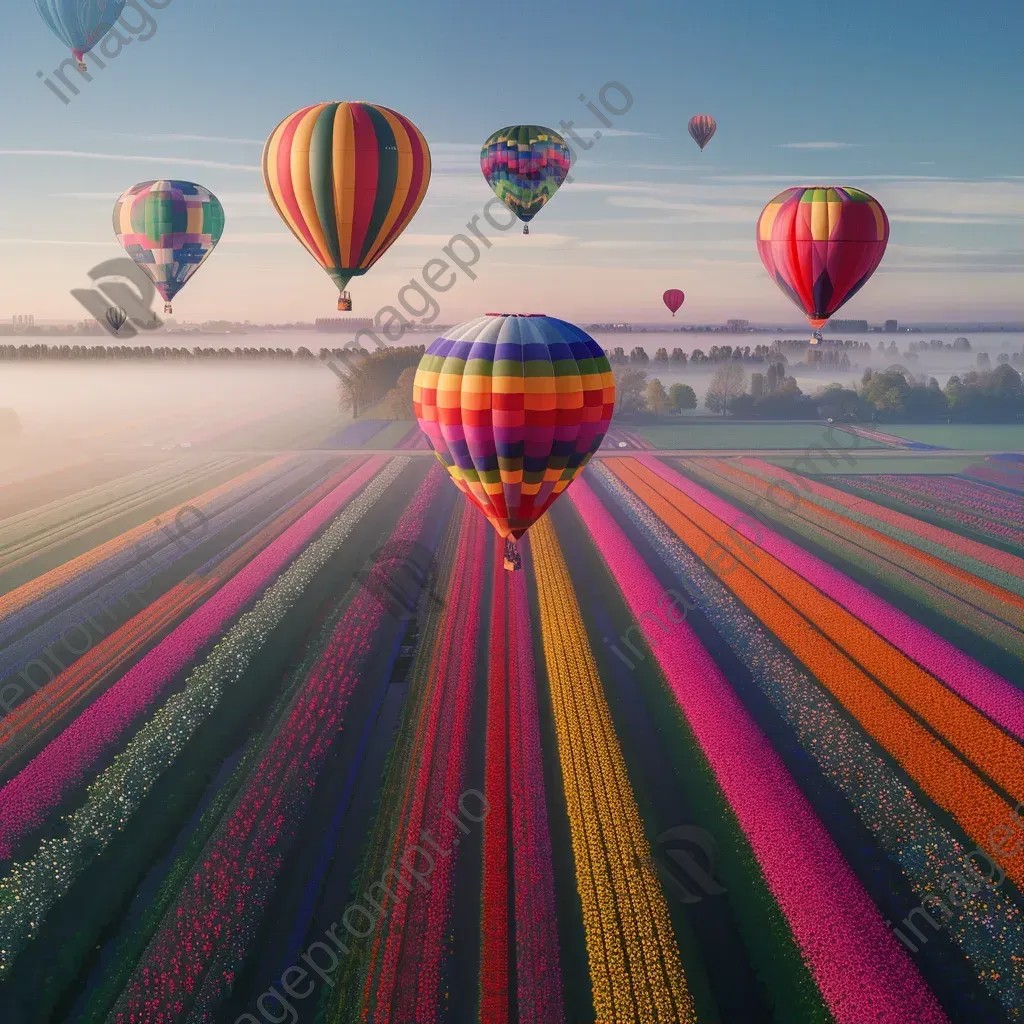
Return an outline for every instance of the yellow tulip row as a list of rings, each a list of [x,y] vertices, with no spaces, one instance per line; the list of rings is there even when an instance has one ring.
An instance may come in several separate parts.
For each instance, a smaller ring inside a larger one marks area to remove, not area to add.
[[[647,868],[651,854],[573,588],[550,521],[543,517],[530,532],[541,616],[542,634],[565,795],[568,808],[578,890],[580,894],[596,1016],[599,1024],[618,1024],[625,1021],[694,1024],[698,1019],[688,990],[666,902],[656,875]]]

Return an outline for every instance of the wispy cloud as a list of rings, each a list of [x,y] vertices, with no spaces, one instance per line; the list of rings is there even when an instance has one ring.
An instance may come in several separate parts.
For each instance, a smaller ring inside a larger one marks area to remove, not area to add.
[[[130,154],[113,154],[66,150],[26,149],[0,149],[0,156],[39,157],[58,157],[129,162],[157,163],[184,166],[195,166],[228,170],[235,170],[259,173],[260,169],[259,165],[248,165],[170,156],[157,156]]]
[[[805,150],[838,150],[858,147],[862,144],[830,141],[821,141],[815,142],[791,142],[776,145],[776,148],[781,148]]]
[[[266,140],[203,135],[183,133],[140,133],[95,131],[90,134],[107,137],[126,138],[151,141],[186,142],[204,142],[263,146]]]
[[[72,247],[84,246],[109,248],[117,243],[112,240],[108,241],[74,240],[56,239],[11,238],[0,238],[0,244],[17,244],[48,245]]]

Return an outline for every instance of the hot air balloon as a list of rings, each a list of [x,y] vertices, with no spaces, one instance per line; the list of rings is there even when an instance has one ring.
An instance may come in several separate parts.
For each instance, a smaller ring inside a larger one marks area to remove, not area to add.
[[[113,226],[119,242],[136,263],[152,278],[165,302],[164,313],[172,313],[172,300],[211,253],[222,236],[225,221],[223,208],[217,198],[207,189],[197,184],[183,181],[160,180],[143,182],[128,189],[116,202],[113,213]]]
[[[79,71],[85,72],[89,69],[83,60],[84,55],[99,43],[119,19],[126,4],[126,0],[34,0],[37,11],[50,29],[71,51]]]
[[[351,278],[365,274],[405,229],[420,206],[430,181],[431,159],[427,143],[415,125],[404,116],[388,108],[363,102],[325,102],[306,107],[283,119],[265,143],[262,161],[263,179],[273,206],[286,225],[337,285],[340,294],[338,310],[352,309],[346,287]]]
[[[685,298],[684,293],[678,289],[669,289],[664,293],[663,298],[664,303],[669,309],[674,317],[676,313],[683,303]]]
[[[105,313],[105,318],[115,336],[128,320],[128,315],[121,307],[112,307]]]
[[[616,389],[609,362],[600,346],[580,328],[561,320],[538,314],[491,313],[454,327],[427,348],[414,377],[413,402],[416,418],[436,456],[455,482],[506,542],[505,568],[516,568],[519,556],[515,543],[578,475],[601,445],[612,418]]]
[[[715,133],[717,126],[715,120],[708,114],[699,114],[690,118],[688,125],[688,132],[702,151]]]
[[[756,233],[758,253],[767,271],[779,287],[804,313],[815,330],[820,330],[837,310],[863,287],[882,260],[889,235],[888,219],[881,205],[864,191],[844,186],[793,187],[773,198],[759,216]]]
[[[492,134],[481,148],[481,170],[489,185],[498,197],[524,224],[523,234],[529,234],[528,223],[552,197],[568,175],[571,161],[570,151],[562,137],[548,128],[532,125],[519,125],[504,128]]]

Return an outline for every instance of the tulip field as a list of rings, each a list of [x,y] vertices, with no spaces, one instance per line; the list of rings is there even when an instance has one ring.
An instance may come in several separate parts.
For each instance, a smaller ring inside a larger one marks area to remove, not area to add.
[[[1024,1020],[1024,509],[1008,469],[940,476],[887,473],[805,476],[756,457],[660,454],[641,435],[614,428],[586,471],[521,541],[522,571],[503,570],[503,544],[404,422],[364,421],[341,430],[323,450],[271,455],[224,451],[112,468],[24,507],[25,488],[0,493],[0,784],[0,1023],[5,1024],[463,1024],[986,1024]]]

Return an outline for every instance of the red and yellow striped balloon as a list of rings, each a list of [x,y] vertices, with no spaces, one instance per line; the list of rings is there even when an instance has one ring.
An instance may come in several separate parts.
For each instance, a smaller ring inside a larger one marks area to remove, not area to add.
[[[270,200],[288,227],[343,292],[350,279],[365,273],[379,259],[412,220],[426,193],[431,171],[430,153],[423,135],[409,119],[389,108],[363,102],[325,102],[306,107],[286,117],[270,135],[264,148],[261,170]]]

